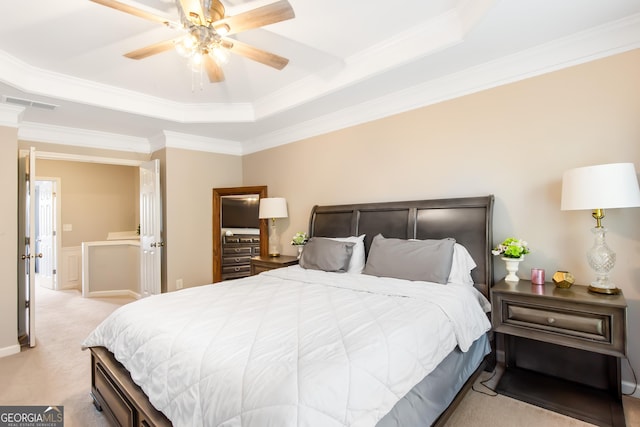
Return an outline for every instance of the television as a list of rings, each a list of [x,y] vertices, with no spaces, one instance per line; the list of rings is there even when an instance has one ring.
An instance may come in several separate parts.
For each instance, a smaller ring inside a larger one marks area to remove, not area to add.
[[[221,197],[221,224],[222,228],[259,228],[260,223],[259,216],[259,198],[257,197]]]

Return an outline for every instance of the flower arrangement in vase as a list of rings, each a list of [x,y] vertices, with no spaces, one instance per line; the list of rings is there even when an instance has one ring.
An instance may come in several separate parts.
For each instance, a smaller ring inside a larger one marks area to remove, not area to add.
[[[307,233],[303,232],[297,232],[293,237],[291,241],[291,245],[293,245],[297,247],[298,251],[298,256],[297,254],[298,259],[300,259],[304,245],[308,242],[308,237]]]
[[[524,255],[530,253],[527,242],[523,240],[510,237],[506,239],[492,250],[492,255],[501,255],[503,260],[505,261],[506,267],[508,273],[504,280],[510,282],[518,282],[519,278],[517,274],[519,263],[524,259]]]

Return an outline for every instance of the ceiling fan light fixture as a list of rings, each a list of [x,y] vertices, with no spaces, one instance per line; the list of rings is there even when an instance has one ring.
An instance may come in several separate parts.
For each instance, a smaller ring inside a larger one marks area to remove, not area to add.
[[[209,14],[208,22],[214,22],[223,19],[225,16],[225,8],[223,4],[218,0],[212,0],[208,6]]]
[[[183,32],[175,38],[154,44],[127,53],[123,56],[132,59],[139,60],[174,48],[179,55],[188,59],[189,67],[202,75],[205,70],[211,83],[224,82],[224,74],[221,65],[228,63],[230,52],[279,70],[283,69],[289,61],[285,58],[233,39],[224,38],[227,36],[294,18],[295,14],[288,0],[281,0],[227,17],[221,0],[164,0],[175,1],[179,15],[179,22],[174,22],[121,2],[120,0],[90,0],[95,2],[132,15],[158,22],[172,29]]]
[[[214,27],[214,29],[218,35],[223,36],[224,36],[229,33],[230,29],[230,28],[227,24],[224,24]]]
[[[183,43],[186,49],[191,50],[195,48],[199,43],[199,39],[198,38],[195,34],[191,33],[192,34],[189,34],[183,38]]]
[[[209,53],[210,56],[215,60],[217,64],[221,66],[227,64],[230,58],[230,52],[226,49],[223,48],[219,46],[212,48]]]
[[[175,44],[175,48],[178,54],[183,57],[190,58],[198,49],[201,44],[197,34],[192,31],[181,38],[180,41]]]
[[[193,49],[191,49],[187,48],[183,42],[184,41],[180,41],[175,44],[175,49],[176,51],[181,57],[188,58],[192,56],[194,52]]]
[[[199,70],[203,60],[203,54],[200,52],[196,51],[191,57],[190,59],[190,63]]]

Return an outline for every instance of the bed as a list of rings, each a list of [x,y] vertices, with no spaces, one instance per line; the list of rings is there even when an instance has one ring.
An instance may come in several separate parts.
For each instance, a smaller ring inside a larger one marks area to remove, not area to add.
[[[139,426],[190,425],[251,425],[387,426],[442,425],[483,368],[493,363],[487,316],[489,293],[493,280],[490,256],[493,196],[314,207],[310,215],[309,240],[299,265],[270,271],[256,276],[152,297],[119,308],[84,341],[83,348],[90,348],[92,364],[91,392],[96,406],[116,425]],[[433,260],[448,259],[450,269],[438,268],[448,262],[414,262],[414,254],[433,253]],[[476,267],[469,269],[469,256]]]

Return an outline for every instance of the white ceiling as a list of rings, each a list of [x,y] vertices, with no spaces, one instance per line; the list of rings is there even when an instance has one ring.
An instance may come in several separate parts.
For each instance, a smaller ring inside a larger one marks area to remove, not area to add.
[[[24,0],[0,2],[0,94],[58,105],[54,111],[29,106],[17,116],[20,139],[146,152],[167,146],[235,154],[249,153],[580,63],[640,47],[640,0],[340,0],[289,0],[297,16],[293,19],[236,35],[237,39],[291,60],[281,72],[235,55],[224,67],[226,81],[213,84],[188,70],[185,60],[171,50],[139,61],[123,57],[123,53],[176,36],[173,29],[85,0]],[[177,22],[178,14],[174,0],[119,0]],[[273,2],[269,0],[222,0],[229,16]],[[3,111],[17,111],[15,106],[0,102]]]

